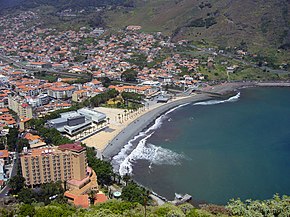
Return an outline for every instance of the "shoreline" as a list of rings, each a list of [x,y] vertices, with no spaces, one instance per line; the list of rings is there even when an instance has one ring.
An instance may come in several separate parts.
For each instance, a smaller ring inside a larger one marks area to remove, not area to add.
[[[224,97],[238,91],[239,89],[255,87],[290,87],[290,82],[258,82],[255,81],[251,82],[228,82],[211,86],[206,87],[201,89],[201,93],[200,93],[172,101],[165,104],[159,106],[151,110],[147,111],[134,119],[126,126],[115,136],[110,141],[104,148],[103,150],[100,150],[103,157],[108,160],[111,160],[112,157],[118,154],[127,143],[133,138],[145,129],[149,127],[155,120],[157,118],[171,109],[180,105],[187,103],[192,103],[196,102],[209,100],[218,97]]]
[[[134,120],[123,129],[118,135],[113,138],[110,142],[104,149],[102,152],[102,154],[106,159],[110,159],[114,156],[118,154],[121,150],[129,141],[131,139],[149,126],[157,118],[163,114],[167,111],[177,106],[190,102],[194,102],[206,100],[213,98],[208,94],[198,94],[193,96],[192,96],[174,101],[165,104],[153,109],[153,110],[147,112]]]
[[[239,90],[246,88],[265,87],[290,87],[290,82],[238,82],[234,83],[225,83],[213,86],[208,87],[208,89],[202,90],[204,93],[189,96],[189,97],[170,102],[154,109],[143,114],[135,120],[139,123],[138,128],[134,126],[134,121],[122,130],[112,141],[117,142],[111,146],[106,146],[103,151],[104,156],[107,160],[111,161],[112,157],[118,154],[127,143],[133,138],[141,132],[148,128],[157,118],[164,114],[169,110],[183,104],[190,103],[205,101],[221,97],[226,97],[232,94],[239,92]],[[168,201],[168,199],[157,193],[153,191],[153,195],[164,203]],[[207,204],[207,201],[199,201],[193,199],[192,202],[194,204]],[[137,119],[142,119],[146,119],[146,121],[141,122]]]
[[[182,104],[198,102],[212,99],[217,97],[217,95],[220,97],[226,96],[235,92],[242,88],[246,87],[253,86],[253,82],[238,82],[236,83],[225,83],[214,86],[210,86],[202,89],[202,93],[197,94],[182,98],[165,104],[151,110],[142,115],[135,119],[130,123],[113,138],[107,146],[103,149],[102,154],[103,157],[108,160],[111,160],[112,157],[118,154],[127,143],[133,138],[149,126],[154,122],[156,118],[160,117],[161,115],[165,113],[169,110]]]

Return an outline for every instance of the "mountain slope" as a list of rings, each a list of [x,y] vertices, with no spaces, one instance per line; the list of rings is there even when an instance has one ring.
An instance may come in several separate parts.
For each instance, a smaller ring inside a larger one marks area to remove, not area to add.
[[[290,3],[286,0],[211,0],[207,1],[201,0],[141,0],[136,0],[134,9],[118,9],[107,13],[107,22],[110,27],[120,27],[133,24],[142,26],[145,31],[161,31],[173,36],[173,40],[186,39],[199,41],[205,39],[223,46],[235,46],[246,43],[249,47],[258,47],[271,46],[277,48],[283,45],[290,43],[290,15],[289,17]]]

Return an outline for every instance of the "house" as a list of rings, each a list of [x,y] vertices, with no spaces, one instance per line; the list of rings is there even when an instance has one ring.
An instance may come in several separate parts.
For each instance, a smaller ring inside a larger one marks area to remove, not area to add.
[[[30,133],[25,133],[27,134],[23,137],[26,139],[27,139],[30,146],[30,148],[37,148],[42,147],[46,145],[46,143],[42,141],[41,137],[37,135],[34,135]]]
[[[134,25],[130,25],[126,27],[126,30],[129,31],[134,31],[141,30],[142,27],[140,26]]]
[[[115,89],[121,93],[124,92],[130,92],[135,93],[142,94],[146,96],[151,95],[151,94],[156,92],[157,91],[156,88],[152,88],[151,86],[132,86],[134,85],[130,86],[118,86],[110,85],[109,88],[111,89]]]
[[[30,62],[26,65],[29,67],[41,69],[39,68],[51,68],[52,66],[52,64],[45,62]]]
[[[10,162],[9,151],[7,150],[0,150],[0,159],[4,161],[4,165],[11,163]]]
[[[84,90],[76,90],[78,91],[74,91],[74,93],[72,95],[72,101],[75,102],[82,102],[88,98],[88,91]]]

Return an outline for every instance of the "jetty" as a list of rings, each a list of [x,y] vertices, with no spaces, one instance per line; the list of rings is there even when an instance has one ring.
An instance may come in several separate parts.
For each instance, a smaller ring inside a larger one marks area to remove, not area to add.
[[[189,202],[192,198],[192,196],[188,194],[183,195],[175,193],[175,199],[172,201],[168,201],[171,203],[175,205],[178,205]]]

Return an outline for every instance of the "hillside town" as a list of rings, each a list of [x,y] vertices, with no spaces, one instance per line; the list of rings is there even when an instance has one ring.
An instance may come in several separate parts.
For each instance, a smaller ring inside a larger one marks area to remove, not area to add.
[[[179,48],[186,47],[188,42],[183,40],[173,44],[169,37],[159,33],[144,33],[141,26],[128,26],[124,29],[114,33],[102,28],[81,27],[78,31],[72,30],[62,31],[52,28],[41,27],[38,14],[32,11],[25,11],[14,16],[8,15],[0,17],[0,128],[1,132],[0,149],[1,156],[0,181],[3,197],[15,194],[15,190],[8,186],[9,180],[19,174],[23,177],[25,186],[33,189],[48,183],[61,181],[65,190],[62,194],[66,200],[75,205],[87,208],[91,204],[103,202],[112,197],[119,198],[123,189],[108,186],[110,182],[104,182],[110,193],[104,194],[100,186],[105,186],[103,179],[111,180],[112,175],[109,170],[105,175],[100,174],[95,158],[103,160],[105,153],[129,125],[141,120],[141,116],[170,102],[190,96],[193,91],[210,88],[207,82],[209,76],[200,72],[200,69],[211,71],[215,66],[216,53],[205,57],[198,58],[171,51]],[[225,62],[221,62],[229,78],[240,66]],[[54,200],[60,194],[50,195],[50,200]],[[126,142],[120,139],[118,145],[124,146]],[[247,55],[242,50],[240,55]]]
[[[7,184],[10,178],[20,172],[25,179],[25,184],[30,187],[38,186],[42,184],[59,181],[66,182],[66,190],[64,194],[68,201],[77,206],[89,207],[89,192],[97,192],[94,203],[104,202],[109,198],[99,189],[97,181],[98,174],[88,165],[85,148],[81,143],[91,146],[89,140],[91,136],[101,135],[109,128],[113,129],[116,124],[116,133],[120,131],[119,125],[124,124],[134,117],[139,117],[145,110],[155,106],[160,102],[165,103],[172,97],[165,92],[170,86],[182,90],[186,90],[198,87],[201,81],[205,79],[203,74],[198,72],[197,68],[201,60],[194,58],[185,58],[178,54],[160,55],[163,51],[177,46],[160,33],[151,34],[140,32],[141,26],[130,26],[114,35],[103,29],[97,28],[83,27],[76,31],[59,31],[53,28],[39,28],[37,12],[25,11],[13,17],[9,15],[0,17],[0,83],[1,87],[0,98],[1,155],[0,178],[3,196],[11,194]],[[105,103],[109,107],[120,108],[119,112],[113,115],[98,106]],[[10,140],[13,135],[21,139],[22,143],[10,144]],[[51,135],[54,129],[60,137],[58,141]],[[40,127],[36,120],[45,120]],[[21,167],[17,169],[17,161],[21,162]],[[104,101],[102,95],[110,95]],[[212,57],[207,64],[213,64]],[[45,129],[49,129],[49,133],[43,133]],[[103,141],[104,145],[110,142]],[[103,157],[97,152],[98,157]]]
[[[51,2],[27,1],[12,9],[0,9],[0,216],[185,216],[260,216],[257,210],[267,216],[289,216],[289,196],[274,195],[273,200],[257,201],[246,200],[244,205],[240,199],[233,199],[226,205],[212,205],[196,191],[175,186],[202,184],[213,198],[217,196],[219,190],[228,197],[226,189],[242,188],[234,180],[232,170],[228,177],[218,170],[213,172],[209,169],[218,168],[218,163],[212,166],[209,161],[216,158],[208,147],[213,141],[198,142],[198,136],[212,137],[208,125],[222,126],[220,119],[209,120],[208,124],[200,119],[204,106],[238,101],[241,95],[240,89],[251,87],[290,86],[287,58],[279,59],[288,47],[288,42],[269,55],[251,48],[248,41],[240,40],[233,44],[214,27],[225,19],[226,29],[233,39],[237,37],[230,29],[244,30],[253,26],[245,21],[235,23],[235,17],[226,10],[222,14],[215,2],[202,2],[188,11],[203,15],[195,20],[186,11],[192,1],[165,1],[168,8],[159,6],[162,1],[109,1],[100,0],[79,2],[73,0],[65,3],[61,1]],[[157,25],[149,28],[147,22],[132,20],[121,26],[121,20],[130,14],[141,13],[151,22],[156,20],[162,10],[170,13],[173,7],[176,11],[173,19],[171,14]],[[225,160],[233,153],[233,140],[229,139],[231,148],[222,149],[220,144],[228,142],[224,139],[216,148]],[[196,107],[199,114],[175,116],[175,110]],[[260,31],[265,35],[270,34],[265,25],[272,25],[265,13],[261,19],[263,23]],[[213,37],[221,37],[222,44],[208,40],[203,31],[212,31]],[[233,185],[213,187],[218,182],[218,175],[222,176],[223,183],[230,181]],[[245,173],[243,164],[235,160],[237,171],[241,174]],[[208,160],[204,170],[194,159]],[[137,10],[142,4],[149,6],[144,13]],[[120,18],[120,22],[112,23],[113,16]],[[204,123],[206,130],[198,131]],[[170,148],[172,144],[182,151]],[[286,19],[286,9],[281,14]],[[180,184],[183,177],[187,184]],[[217,117],[223,113],[213,112]],[[208,152],[210,157],[201,157]],[[182,171],[185,164],[190,166]],[[198,126],[191,128],[193,122]],[[230,7],[232,1],[225,4]],[[158,144],[164,141],[164,147]],[[155,186],[149,182],[161,184]],[[206,176],[198,177],[203,172]],[[228,115],[236,113],[224,112]],[[233,130],[232,117],[230,123]],[[223,112],[228,110],[220,107]]]

